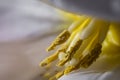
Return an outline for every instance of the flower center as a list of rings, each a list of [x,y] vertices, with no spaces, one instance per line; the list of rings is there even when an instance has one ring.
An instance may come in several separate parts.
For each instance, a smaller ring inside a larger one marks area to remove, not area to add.
[[[73,22],[69,28],[65,30],[55,39],[47,50],[48,51],[54,50],[57,47],[55,46],[60,46],[55,53],[43,60],[40,64],[40,66],[45,66],[58,59],[58,61],[57,66],[61,66],[64,67],[64,70],[59,72],[53,77],[49,80],[54,80],[56,77],[56,79],[61,77],[62,75],[70,73],[70,72],[78,69],[82,67],[82,68],[86,68],[90,66],[99,56],[101,52],[102,44],[105,38],[109,28],[109,22],[102,20],[97,19],[95,18],[91,18],[84,16],[79,16],[79,19],[75,20],[75,22]]]

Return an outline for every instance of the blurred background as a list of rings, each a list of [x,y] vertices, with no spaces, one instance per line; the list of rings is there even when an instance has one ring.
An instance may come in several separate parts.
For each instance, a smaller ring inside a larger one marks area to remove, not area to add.
[[[44,80],[41,76],[44,74],[42,73],[46,71],[45,70],[40,68],[39,66],[39,62],[43,59],[46,57],[44,56],[50,55],[45,52],[46,47],[48,46],[60,30],[62,30],[62,28],[60,26],[61,23],[64,24],[65,21],[61,17],[56,11],[56,10],[40,2],[40,0],[0,0],[0,80]],[[57,27],[55,26],[59,26],[59,27]]]

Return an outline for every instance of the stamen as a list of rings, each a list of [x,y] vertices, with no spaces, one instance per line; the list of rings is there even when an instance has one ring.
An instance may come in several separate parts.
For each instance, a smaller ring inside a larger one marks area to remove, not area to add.
[[[65,58],[59,62],[58,61],[58,66],[62,66],[67,62],[70,60],[71,60],[71,58],[76,51],[78,50],[82,43],[82,40],[80,40],[79,36],[83,28],[87,25],[88,25],[88,24],[90,20],[91,19],[87,19],[78,29],[75,37],[73,40],[65,53]]]
[[[40,66],[44,67],[45,66],[52,62],[53,61],[57,59],[59,52],[58,51],[56,52],[52,55],[45,59],[40,63]]]
[[[78,64],[74,66],[73,64],[73,66],[69,66],[65,69],[64,74],[67,74],[74,70],[79,69],[81,66],[85,68],[89,67],[93,62],[94,61],[98,58],[100,53],[101,53],[101,46],[102,48],[101,44],[98,43],[98,45],[97,43],[94,49],[92,49],[91,53],[89,53],[84,57],[80,60]]]
[[[84,16],[80,16],[80,19],[78,19],[66,30],[65,30],[56,38],[48,49],[48,51],[53,50],[57,45],[61,45],[61,47],[52,55],[47,58],[41,62],[40,66],[45,66],[52,62],[53,61],[57,59],[59,59],[57,66],[61,66],[65,67],[65,69],[49,79],[50,80],[55,80],[59,78],[65,74],[67,74],[74,70],[78,69],[82,67],[83,68],[88,68],[99,56],[101,52],[102,44],[105,38],[109,28],[109,23],[105,21],[95,19],[88,18]]]
[[[97,43],[99,44],[96,44],[95,48],[91,50],[91,52],[86,55],[82,60],[81,58],[80,66],[87,68],[88,67],[98,58],[100,53],[101,53],[101,48],[102,48],[101,44]]]
[[[48,47],[47,51],[49,51],[53,50],[56,46],[62,44],[63,43],[69,38],[70,34],[68,30],[64,30],[53,42],[50,46],[51,47]]]
[[[62,48],[57,50],[54,54],[48,57],[41,62],[40,65],[41,66],[43,67],[47,65],[53,61],[57,59],[60,52],[64,52],[66,49],[65,45],[63,48],[62,46]]]
[[[87,20],[87,17],[83,16],[81,16],[79,20],[74,22],[75,23],[71,24],[71,26],[67,29],[69,30],[64,30],[52,43],[48,48],[47,51],[55,50],[53,49],[58,45],[62,44],[63,43],[67,40],[69,39],[67,38],[69,38],[71,33],[76,29],[80,26],[79,25],[83,24],[84,21]]]
[[[58,63],[58,66],[62,66],[67,62],[70,60],[71,60],[72,56],[80,46],[82,42],[81,40],[78,40],[74,46],[72,47],[71,47],[70,51],[66,52],[65,55],[66,55],[65,58]]]

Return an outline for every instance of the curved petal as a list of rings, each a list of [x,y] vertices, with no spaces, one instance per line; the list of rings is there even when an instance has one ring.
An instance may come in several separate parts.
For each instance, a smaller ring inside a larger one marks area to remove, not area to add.
[[[60,17],[55,10],[50,7],[35,0],[7,0],[3,1],[4,0],[0,1],[0,5],[2,3],[1,7],[0,8],[0,42],[4,42],[8,41],[6,42],[13,40],[17,40],[22,39],[29,36],[31,37],[32,36],[37,36],[35,35],[39,36],[45,34],[47,33],[45,32],[49,32],[52,31],[52,28],[55,28],[54,31],[58,28],[55,27],[57,26],[61,23],[63,23],[62,18],[60,18]]]
[[[86,71],[74,73],[67,75],[64,76],[59,79],[60,80],[119,80],[120,78],[119,74],[120,76],[120,67],[117,68],[111,71],[105,72],[92,72]]]
[[[113,20],[111,21],[115,20],[120,21],[120,8],[119,10],[120,4],[120,0],[106,0],[108,1],[102,0],[98,1],[94,0],[41,0],[43,1],[58,8],[74,13],[78,14],[80,15],[81,13],[89,15],[96,16],[100,18],[106,19],[109,20]]]

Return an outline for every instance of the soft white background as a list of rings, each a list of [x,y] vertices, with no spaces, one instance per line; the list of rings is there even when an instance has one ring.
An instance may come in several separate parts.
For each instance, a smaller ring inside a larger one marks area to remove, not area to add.
[[[47,55],[48,55],[45,51],[46,48],[50,43],[53,39],[54,35],[52,34],[57,34],[55,33],[59,32],[57,25],[58,27],[60,23],[63,23],[63,19],[57,14],[55,10],[44,4],[40,3],[40,1],[38,0],[0,0],[0,80],[43,80],[40,75],[44,70],[38,67],[40,61]]]

